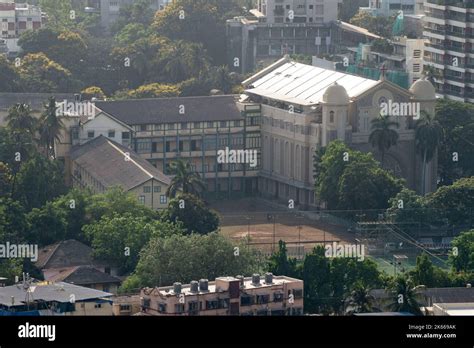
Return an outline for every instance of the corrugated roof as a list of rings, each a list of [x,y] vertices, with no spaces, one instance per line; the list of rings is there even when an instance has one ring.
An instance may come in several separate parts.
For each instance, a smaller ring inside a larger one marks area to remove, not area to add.
[[[154,179],[167,185],[171,184],[171,179],[137,154],[132,150],[105,137],[100,136],[75,149],[71,153],[71,159],[88,172],[106,188],[111,188],[115,186],[119,186],[128,191],[142,184]],[[125,160],[127,152],[130,156],[130,161]]]
[[[265,75],[255,80],[248,86],[247,93],[278,100],[305,106],[312,105],[320,103],[327,88],[336,82],[345,88],[350,98],[356,97],[380,83],[379,81],[307,65],[290,61],[271,70]]]
[[[165,98],[113,101],[98,101],[95,103],[96,107],[128,125],[155,124],[189,122],[241,120],[243,118],[236,104],[234,96],[207,96],[205,97]],[[185,114],[180,114],[180,108],[182,104],[185,108]]]
[[[54,301],[64,303],[70,301],[72,295],[74,295],[75,301],[82,301],[84,300],[111,297],[113,294],[97,290],[62,282],[59,283],[43,285],[37,284],[31,284],[30,291],[31,293],[29,297],[34,299],[34,301]],[[16,285],[0,288],[0,304],[10,307],[11,306],[19,306],[24,305],[27,293],[21,284]],[[12,305],[12,297],[14,301]]]

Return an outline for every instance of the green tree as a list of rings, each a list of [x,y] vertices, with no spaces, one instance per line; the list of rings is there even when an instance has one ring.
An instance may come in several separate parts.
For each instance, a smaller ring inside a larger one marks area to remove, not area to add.
[[[422,286],[414,287],[411,281],[402,276],[400,276],[393,280],[388,290],[389,290],[391,294],[391,302],[389,303],[389,307],[392,311],[401,312],[406,312],[411,313],[417,315],[422,315],[420,307],[419,300],[420,292],[425,288]]]
[[[453,268],[457,272],[474,272],[474,229],[462,233],[453,240],[452,244],[454,252],[449,256],[449,260]]]
[[[270,256],[269,261],[269,271],[276,275],[283,275],[291,277],[297,277],[298,273],[296,259],[288,257],[286,243],[280,239],[278,246],[278,250]]]
[[[206,207],[205,203],[197,196],[190,194],[180,193],[174,199],[170,200],[168,207],[162,211],[162,219],[171,222],[181,222],[183,227],[188,234],[196,233],[201,234],[207,234],[218,230],[219,224],[219,218],[216,212],[213,211]]]
[[[380,115],[379,117],[371,121],[371,127],[372,131],[369,138],[369,142],[371,143],[372,147],[377,147],[377,148],[381,154],[381,163],[383,168],[384,164],[385,154],[389,151],[391,147],[396,146],[399,138],[398,132],[391,128],[399,128],[399,122],[391,121],[389,115],[384,116]]]
[[[418,195],[410,189],[405,188],[394,197],[389,200],[389,207],[387,210],[387,215],[393,223],[398,224],[400,228],[412,236],[423,223],[429,221],[429,212],[424,197]]]
[[[359,282],[357,282],[352,291],[350,297],[346,300],[350,309],[349,313],[368,313],[372,312],[373,308],[372,308],[374,300],[375,300],[374,296],[370,294],[370,289]]]
[[[47,159],[42,156],[36,154],[22,164],[16,179],[17,180],[12,197],[20,202],[28,211],[34,208],[38,208],[47,202],[57,197],[65,192],[64,175],[62,165],[58,162]]]
[[[73,11],[72,2],[68,0],[40,0],[39,4],[43,12],[47,14],[48,21],[47,22],[47,27],[57,31],[61,31],[66,29],[70,29],[75,27],[75,22],[72,18],[71,11]]]
[[[392,29],[396,19],[396,16],[384,17],[386,16],[374,16],[368,12],[359,10],[350,20],[350,24],[352,24],[366,29],[372,33],[379,35],[386,38],[392,38]]]
[[[422,170],[422,195],[426,193],[425,183],[426,179],[426,169],[427,165],[433,158],[437,152],[438,147],[443,137],[443,130],[438,121],[434,119],[431,115],[426,112],[422,111],[420,119],[416,121],[415,128],[415,135],[416,147],[423,159]]]
[[[179,87],[176,85],[170,85],[164,84],[154,83],[152,84],[144,85],[134,90],[128,92],[126,95],[129,99],[156,98],[175,97],[180,95]]]
[[[178,191],[182,191],[184,193],[189,193],[193,194],[197,196],[205,189],[205,184],[203,180],[198,173],[193,171],[189,162],[179,159],[171,163],[170,168],[171,172],[174,176],[169,187],[168,188],[166,194],[167,196],[172,198],[176,197]]]
[[[469,227],[473,226],[474,220],[474,177],[464,178],[457,181],[453,184],[448,186],[442,186],[436,191],[426,196],[426,204],[437,216],[437,220],[446,220],[449,226],[457,228],[465,226]]]
[[[18,83],[19,77],[17,73],[8,60],[4,55],[0,55],[0,92],[15,92],[18,88]]]
[[[1,196],[0,199],[0,241],[9,241],[12,243],[20,243],[26,241],[28,236],[27,234],[30,228],[27,219],[25,210],[20,203],[9,198]]]
[[[22,60],[22,62],[18,70],[21,80],[21,86],[25,92],[36,92],[49,93],[58,91],[65,92],[70,91],[74,89],[74,83],[71,77],[71,72],[50,59],[42,53],[27,54]]]
[[[428,255],[424,253],[418,256],[417,256],[415,268],[410,272],[413,282],[417,285],[423,285],[427,287],[431,287],[435,286],[435,276],[434,267]]]
[[[54,97],[50,97],[47,104],[44,105],[44,110],[39,121],[39,130],[40,142],[43,146],[45,151],[45,155],[49,158],[56,159],[56,142],[59,142],[61,137],[61,133],[65,128],[63,123],[57,115],[56,101]]]
[[[445,135],[439,144],[438,155],[438,173],[440,181],[440,185],[450,185],[458,178],[474,176],[474,106],[468,103],[464,103],[445,99],[439,99],[436,104],[436,119],[443,129]]]
[[[67,224],[64,212],[60,210],[54,209],[53,204],[47,204],[41,208],[35,208],[30,212],[29,212],[27,217],[30,225],[28,240],[31,243],[36,243],[42,246],[49,245],[66,239],[67,229]]]
[[[309,313],[320,313],[327,314],[331,312],[332,295],[331,284],[331,272],[329,259],[325,257],[325,251],[323,247],[319,246],[314,249],[310,254],[307,254],[304,260],[302,275],[304,282],[304,297],[305,311]]]
[[[123,285],[123,292],[138,288],[171,285],[175,282],[188,283],[193,280],[206,279],[212,280],[225,275],[249,275],[262,272],[264,265],[264,259],[258,252],[243,245],[235,244],[225,237],[216,233],[205,235],[194,234],[189,236],[175,235],[168,238],[152,238],[140,255],[140,259],[133,275],[127,279]]]
[[[169,237],[175,234],[179,235],[183,233],[182,229],[177,225],[166,222],[154,221],[150,221],[143,217],[136,217],[129,214],[121,215],[115,214],[111,216],[105,216],[97,222],[84,226],[83,230],[87,237],[91,240],[91,244],[94,250],[94,257],[107,262],[120,268],[121,274],[126,274],[134,270],[139,259],[140,252],[152,237]]]

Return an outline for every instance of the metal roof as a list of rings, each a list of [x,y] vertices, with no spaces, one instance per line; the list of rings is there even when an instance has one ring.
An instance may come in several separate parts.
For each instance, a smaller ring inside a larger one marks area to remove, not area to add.
[[[268,73],[253,81],[246,91],[247,93],[295,104],[306,106],[320,103],[327,88],[336,82],[345,88],[350,98],[357,96],[377,85],[380,81],[370,79],[312,66],[294,62],[288,62],[272,70]]]
[[[102,298],[111,297],[113,294],[89,288],[84,287],[62,282],[44,285],[32,283],[29,289],[30,293],[29,298],[35,301],[44,301],[48,302],[53,301],[65,303],[70,301],[70,295],[74,295],[75,301],[81,301]],[[0,304],[6,306],[20,306],[25,304],[27,292],[21,283],[16,285],[10,286],[0,288]]]

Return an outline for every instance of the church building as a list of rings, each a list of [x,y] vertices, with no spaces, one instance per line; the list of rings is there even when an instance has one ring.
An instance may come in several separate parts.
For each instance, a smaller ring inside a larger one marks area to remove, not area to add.
[[[384,167],[393,172],[397,176],[405,179],[408,187],[419,192],[430,192],[436,189],[437,161],[436,157],[427,165],[425,190],[422,189],[422,160],[415,148],[415,121],[424,110],[434,117],[436,99],[435,90],[431,83],[423,79],[416,81],[408,91],[386,80],[383,72],[380,80],[374,80],[298,63],[286,56],[277,62],[244,81],[245,94],[241,96],[240,103],[247,104],[257,104],[261,106],[262,167],[259,176],[259,190],[262,195],[283,200],[293,200],[302,207],[315,206],[313,170],[313,155],[317,149],[327,146],[331,141],[340,140],[355,150],[373,153],[376,159],[381,160],[381,153],[368,142],[371,132],[371,121],[378,117],[389,106],[387,114],[400,125],[396,130],[399,134],[398,142],[385,154]]]

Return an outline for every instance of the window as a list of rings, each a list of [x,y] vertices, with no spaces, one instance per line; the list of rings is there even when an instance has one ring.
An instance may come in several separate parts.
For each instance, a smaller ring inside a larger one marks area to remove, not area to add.
[[[130,139],[130,133],[128,132],[122,132],[122,138],[123,140],[128,139],[126,140]]]
[[[214,127],[214,123],[212,122],[207,122],[207,128],[213,128]]]
[[[94,306],[94,308],[99,309],[97,308],[102,308],[102,304],[100,303],[96,303]]]
[[[144,186],[143,188],[143,192],[146,193],[151,193],[151,187],[149,186]]]
[[[145,196],[139,196],[138,199],[139,203],[145,205]]]
[[[88,131],[87,135],[88,133],[88,136],[89,140],[90,139],[94,138],[95,134],[95,132],[93,131]]]
[[[181,126],[181,130],[185,130],[188,129],[188,123],[184,122],[182,124],[181,122],[180,128]]]
[[[252,305],[254,301],[254,297],[250,295],[242,295],[241,300],[241,306],[248,306]]]
[[[167,129],[170,130],[174,130],[175,128],[175,124],[167,124]]]
[[[120,311],[129,311],[131,310],[131,306],[129,305],[120,305]]]
[[[256,295],[256,303],[259,304],[265,304],[269,302],[270,296],[271,295]]]
[[[418,62],[418,64],[413,64],[413,72],[416,73],[420,72],[421,70],[421,66]]]
[[[161,131],[162,129],[162,125],[160,124],[158,124],[154,126],[154,129],[157,131]]]
[[[167,309],[167,307],[166,303],[158,303],[158,312],[162,313],[166,313]]]
[[[413,55],[414,58],[420,58],[421,56],[421,50],[414,50]]]
[[[221,121],[220,124],[221,129],[222,128],[226,128],[227,126],[227,122],[225,121]]]
[[[175,304],[175,313],[183,313],[185,310],[185,305],[183,304]]]
[[[161,186],[154,186],[154,192],[156,193],[160,193],[161,191]]]
[[[79,129],[75,128],[72,131],[72,139],[74,140],[78,140],[79,138]]]
[[[145,132],[147,130],[147,126],[145,125],[140,125],[140,131]]]
[[[114,138],[115,136],[115,130],[109,130],[108,133],[108,137],[110,138]]]
[[[193,126],[195,130],[196,129],[200,129],[201,127],[201,123],[199,122],[194,122]]]
[[[191,301],[193,302],[189,302],[188,307],[189,305],[189,310],[190,312],[197,311],[199,307],[197,301]]]
[[[334,115],[335,115],[334,111],[330,111],[330,123],[333,124],[334,122]]]
[[[167,204],[167,199],[166,195],[161,195],[160,198],[160,204]]]
[[[303,296],[303,290],[301,289],[293,289],[293,294],[295,299],[301,299]]]
[[[213,300],[211,301],[206,301],[206,310],[218,309],[219,305],[219,301],[217,300]]]
[[[282,302],[283,300],[283,293],[274,293],[273,300],[275,302]]]

